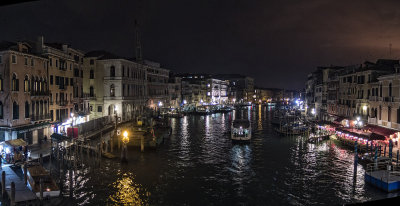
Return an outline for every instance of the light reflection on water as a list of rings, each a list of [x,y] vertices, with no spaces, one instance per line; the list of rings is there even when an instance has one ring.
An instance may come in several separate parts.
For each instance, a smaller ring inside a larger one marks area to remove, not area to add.
[[[142,152],[129,150],[129,161],[128,165],[123,165],[117,160],[111,160],[103,159],[101,169],[91,168],[80,171],[74,173],[74,184],[79,186],[75,187],[73,204],[100,204],[106,202],[110,204],[189,205],[290,205],[318,205],[322,204],[333,205],[383,198],[397,194],[387,194],[365,184],[363,180],[364,170],[362,166],[358,165],[356,178],[354,182],[353,152],[342,148],[329,141],[318,144],[309,144],[305,138],[297,137],[281,137],[274,132],[270,123],[272,111],[264,106],[226,114],[216,114],[204,116],[188,116],[178,119],[171,119],[172,135],[162,146],[155,151]],[[233,144],[230,139],[229,131],[232,119],[243,116],[252,120],[253,138],[250,144]],[[68,177],[64,185],[68,189]],[[72,202],[66,200],[64,206]]]
[[[110,202],[107,204],[124,205],[148,205],[148,198],[151,194],[148,192],[144,192],[142,186],[139,184],[135,183],[132,173],[124,173],[123,175],[116,180],[116,182],[112,183],[109,187],[116,191],[111,195],[109,197]]]

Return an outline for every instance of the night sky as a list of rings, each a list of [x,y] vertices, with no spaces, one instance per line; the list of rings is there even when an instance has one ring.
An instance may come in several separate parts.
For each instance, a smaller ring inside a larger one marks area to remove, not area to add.
[[[45,35],[45,42],[66,42],[79,49],[86,51],[101,49],[107,50],[122,56],[130,57],[134,55],[134,22],[136,18],[141,28],[144,58],[159,62],[166,68],[174,72],[239,73],[254,77],[258,86],[267,87],[278,87],[290,89],[303,89],[306,75],[318,66],[359,64],[366,60],[374,61],[378,58],[398,58],[400,42],[400,1],[360,0],[343,1],[333,0],[286,0],[274,1],[228,0],[224,1],[210,0],[133,0],[111,0],[107,1],[95,0],[44,0],[0,7],[0,40],[12,40],[35,39],[39,35]],[[389,44],[392,44],[392,52],[390,57]]]

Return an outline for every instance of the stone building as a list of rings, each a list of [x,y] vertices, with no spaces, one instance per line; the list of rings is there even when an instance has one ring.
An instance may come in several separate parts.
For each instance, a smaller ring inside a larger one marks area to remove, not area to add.
[[[110,116],[117,115],[121,117],[121,121],[127,121],[133,119],[134,117],[142,114],[146,105],[147,95],[147,76],[146,67],[132,60],[119,57],[108,52],[100,51],[94,51],[92,52],[88,52],[85,56],[84,64],[85,72],[84,79],[89,81],[84,82],[84,95],[86,99],[89,99],[89,109],[93,118],[96,118],[102,116]]]
[[[0,45],[0,133],[0,141],[21,138],[28,142],[28,144],[34,144],[39,142],[45,135],[49,137],[49,96],[48,73],[48,60],[36,52],[34,45],[24,42],[13,43],[11,42],[2,42]]]
[[[172,108],[177,108],[183,103],[182,96],[182,80],[180,77],[176,77],[172,76],[169,78],[168,87],[168,94],[169,98],[168,101],[168,105],[164,105]]]
[[[169,100],[168,92],[169,70],[167,69],[161,68],[160,64],[156,62],[152,62],[147,60],[144,60],[143,66],[146,70],[147,74],[147,107],[153,110],[158,110],[159,108],[169,104],[168,100]]]

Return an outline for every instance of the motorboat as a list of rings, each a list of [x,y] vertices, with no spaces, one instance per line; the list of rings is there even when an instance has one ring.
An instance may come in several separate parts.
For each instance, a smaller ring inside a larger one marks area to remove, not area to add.
[[[37,197],[40,197],[40,179],[42,179],[43,183],[43,197],[59,197],[60,193],[60,190],[48,171],[43,168],[39,163],[35,163],[37,164],[26,164],[27,168],[27,174],[28,186],[31,190],[31,191],[35,193]],[[23,168],[21,168],[23,172],[24,172]]]
[[[251,131],[252,133],[250,121],[247,119],[237,119],[233,121],[231,127],[231,139],[234,141],[250,141],[251,139]]]

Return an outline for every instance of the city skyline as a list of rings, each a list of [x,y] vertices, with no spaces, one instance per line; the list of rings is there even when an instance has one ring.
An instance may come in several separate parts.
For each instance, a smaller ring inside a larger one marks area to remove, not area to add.
[[[104,49],[122,56],[134,57],[134,21],[138,20],[142,34],[143,54],[145,59],[161,62],[164,67],[178,73],[201,71],[205,73],[239,73],[254,77],[261,87],[274,87],[290,89],[301,89],[306,75],[318,66],[328,66],[334,64],[342,66],[361,63],[366,60],[373,61],[379,58],[396,58],[399,53],[397,47],[398,40],[394,34],[398,30],[396,21],[399,15],[395,10],[397,2],[393,1],[377,2],[354,1],[343,6],[343,2],[333,1],[317,1],[300,2],[286,1],[281,3],[261,2],[222,2],[217,3],[203,2],[193,2],[189,4],[179,1],[174,1],[166,3],[153,1],[133,1],[128,3],[107,1],[87,1],[83,3],[78,1],[35,1],[31,2],[4,6],[0,8],[1,27],[9,29],[0,35],[1,40],[14,40],[32,39],[42,34],[51,42],[57,41],[70,44],[74,47],[86,51]]]

